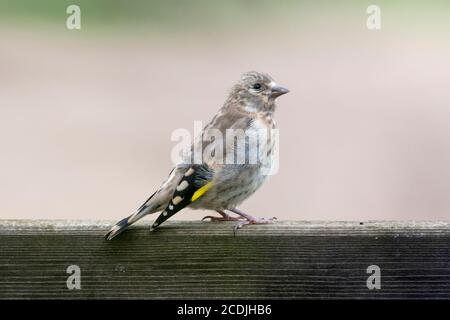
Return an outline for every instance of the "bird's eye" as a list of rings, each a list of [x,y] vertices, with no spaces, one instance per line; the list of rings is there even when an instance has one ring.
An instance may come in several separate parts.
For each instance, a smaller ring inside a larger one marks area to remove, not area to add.
[[[259,83],[257,83],[253,85],[253,89],[258,90],[260,90],[262,87],[263,86]]]

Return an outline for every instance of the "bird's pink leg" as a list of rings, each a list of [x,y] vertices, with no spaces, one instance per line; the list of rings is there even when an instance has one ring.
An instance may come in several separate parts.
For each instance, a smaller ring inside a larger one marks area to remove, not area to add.
[[[206,219],[210,219],[210,221],[218,222],[225,221],[238,221],[243,218],[239,217],[233,217],[226,213],[225,211],[221,210],[216,210],[221,216],[222,217],[206,216],[203,219],[202,217],[202,221]]]
[[[234,208],[229,210],[237,214],[246,219],[246,220],[238,222],[234,228],[235,233],[238,229],[239,229],[246,225],[257,224],[263,224],[274,223],[277,219],[276,217],[270,218],[260,218],[254,217],[243,212],[236,208]]]

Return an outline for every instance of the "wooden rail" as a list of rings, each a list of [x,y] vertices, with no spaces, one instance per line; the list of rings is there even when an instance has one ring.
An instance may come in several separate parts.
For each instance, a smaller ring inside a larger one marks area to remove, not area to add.
[[[140,224],[111,241],[104,240],[103,235],[113,222],[107,221],[62,221],[0,220],[0,299],[32,298],[62,299],[95,298],[209,299],[240,298],[262,299],[274,298],[450,298],[450,222],[279,222],[272,225],[250,226],[243,228],[234,237],[231,223],[170,221],[150,234],[148,223]],[[380,267],[380,289],[368,289],[367,282],[373,265]],[[67,278],[71,277],[72,290],[68,289]],[[77,269],[81,270],[79,278],[74,278]],[[82,289],[73,288],[78,283]]]

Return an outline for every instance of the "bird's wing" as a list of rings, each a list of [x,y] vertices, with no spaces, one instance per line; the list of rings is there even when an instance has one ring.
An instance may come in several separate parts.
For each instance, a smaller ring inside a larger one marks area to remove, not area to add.
[[[163,183],[159,189],[142,204],[133,216],[139,216],[145,212],[145,214],[157,212],[162,210],[167,205],[171,198],[180,180],[189,167],[185,165],[176,165],[171,171],[167,179]],[[134,222],[136,219],[130,219]]]
[[[212,186],[214,173],[212,169],[205,164],[198,165],[194,164],[186,171],[176,187],[171,200],[167,206],[152,225],[152,230],[160,225],[165,221],[176,213],[184,208],[191,203],[199,199]]]
[[[241,129],[245,131],[253,120],[253,118],[238,112],[220,112],[213,119],[204,129],[202,133],[193,143],[189,155],[192,164],[178,181],[170,202],[153,224],[152,229],[157,227],[176,213],[201,197],[212,187],[214,175],[225,163],[226,158],[230,152],[234,155],[234,139],[227,141],[226,129]],[[218,152],[223,152],[223,157],[218,157]],[[216,154],[212,157],[210,155],[211,151]],[[196,153],[200,152],[200,157],[197,157]],[[214,133],[220,133],[219,137]],[[212,135],[214,139],[210,139]]]
[[[188,168],[189,167],[180,165],[173,168],[165,182],[162,185],[159,190],[154,193],[131,215],[121,220],[115,224],[105,236],[109,240],[110,240],[121,233],[129,227],[129,226],[148,214],[160,211],[167,206],[178,183]]]

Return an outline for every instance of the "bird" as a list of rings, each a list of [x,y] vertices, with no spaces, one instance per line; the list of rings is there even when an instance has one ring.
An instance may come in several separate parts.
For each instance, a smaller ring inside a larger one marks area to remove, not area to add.
[[[244,72],[238,82],[232,87],[224,104],[184,153],[182,159],[176,164],[158,190],[151,195],[133,214],[117,222],[105,236],[109,241],[127,229],[131,225],[148,214],[161,212],[152,225],[150,231],[154,230],[173,215],[186,207],[194,209],[203,209],[216,211],[221,216],[206,216],[202,220],[209,219],[213,221],[236,221],[235,231],[247,225],[273,223],[277,218],[258,218],[241,211],[237,207],[259,189],[269,176],[267,168],[273,166],[276,154],[276,143],[275,134],[277,130],[274,115],[276,107],[275,99],[289,92],[287,88],[277,84],[269,74],[255,71]],[[244,142],[235,139],[243,136],[228,133],[244,133]],[[228,212],[238,214],[232,217]],[[196,152],[200,152],[200,156],[196,156]]]

